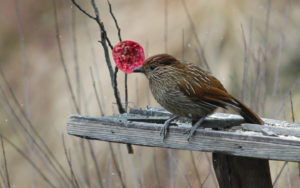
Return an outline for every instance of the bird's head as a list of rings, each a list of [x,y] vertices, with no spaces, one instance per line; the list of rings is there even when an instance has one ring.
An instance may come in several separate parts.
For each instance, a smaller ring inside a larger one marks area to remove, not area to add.
[[[162,72],[167,73],[167,72],[175,69],[180,68],[181,64],[179,61],[170,55],[166,54],[158,54],[160,55],[155,55],[150,57],[146,59],[143,65],[132,70],[135,72],[144,73],[148,78],[152,75],[155,74],[164,73]]]

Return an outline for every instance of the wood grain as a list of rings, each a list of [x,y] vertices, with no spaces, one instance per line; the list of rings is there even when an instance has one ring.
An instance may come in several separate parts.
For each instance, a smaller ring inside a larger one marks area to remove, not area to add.
[[[164,143],[159,133],[163,120],[168,118],[169,114],[164,111],[160,111],[155,109],[148,109],[144,110],[138,109],[134,109],[128,114],[118,115],[98,118],[74,115],[70,117],[67,128],[68,134],[85,138],[112,142],[125,143],[154,147],[159,147],[188,150],[215,152],[219,152],[236,156],[254,157],[256,158],[277,160],[294,161],[300,162],[300,137],[287,135],[288,131],[284,132],[285,135],[281,135],[273,136],[265,135],[261,132],[248,131],[241,128],[239,129],[214,130],[210,128],[202,129],[198,129],[192,139],[188,142],[185,132],[190,128],[190,124],[186,122],[176,122],[177,126],[172,126]],[[208,127],[230,127],[234,125],[239,125],[244,121],[239,116],[228,114],[215,114],[206,120],[203,126]],[[298,123],[283,122],[275,120],[264,120],[271,126],[278,127],[290,129],[292,128],[299,131],[300,127]]]

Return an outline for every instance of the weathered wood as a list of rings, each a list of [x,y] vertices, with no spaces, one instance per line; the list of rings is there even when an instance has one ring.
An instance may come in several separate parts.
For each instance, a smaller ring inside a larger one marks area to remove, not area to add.
[[[263,159],[251,158],[247,157],[235,156],[219,153],[213,153],[213,164],[220,188],[272,188],[271,176],[270,173],[268,160]]]
[[[261,132],[256,132],[239,129],[218,130],[206,129],[198,129],[192,139],[188,143],[186,132],[190,127],[190,123],[180,122],[176,122],[177,126],[172,126],[164,143],[159,133],[162,124],[159,124],[169,117],[169,113],[151,108],[144,110],[132,109],[130,114],[125,114],[99,118],[87,117],[77,115],[70,117],[68,124],[67,130],[69,134],[82,137],[89,139],[94,139],[114,142],[135,144],[136,145],[150,146],[199,151],[218,152],[237,156],[252,157],[266,159],[292,161],[296,161],[300,162],[300,138],[296,136],[285,136],[278,133],[278,137],[265,135]],[[234,115],[222,114],[218,113],[211,116],[204,121],[203,126],[208,127],[230,127],[234,125],[239,125],[244,122],[241,117]],[[292,128],[299,131],[300,128],[299,123],[292,123],[263,119],[272,126],[278,126]]]
[[[291,136],[300,137],[300,126],[298,127],[290,127],[292,126],[286,127],[279,127],[267,125],[246,124],[245,124],[242,124],[242,128],[245,130],[251,131],[260,132],[267,135],[272,136],[280,136],[278,135]]]

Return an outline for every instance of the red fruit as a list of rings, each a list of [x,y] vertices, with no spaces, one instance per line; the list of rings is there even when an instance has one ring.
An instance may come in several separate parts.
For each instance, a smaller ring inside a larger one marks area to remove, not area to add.
[[[144,62],[145,57],[144,55],[144,51],[141,45],[136,42],[126,40],[128,41],[123,41],[114,46],[112,53],[114,61],[115,61],[117,67],[126,73],[131,73],[133,69],[138,67],[142,65]]]

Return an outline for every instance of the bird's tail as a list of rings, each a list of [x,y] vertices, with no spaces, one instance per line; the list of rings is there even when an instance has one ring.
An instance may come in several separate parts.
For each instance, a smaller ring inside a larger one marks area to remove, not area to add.
[[[264,123],[262,119],[254,112],[248,107],[236,98],[232,97],[232,99],[234,102],[234,107],[233,109],[239,113],[245,120],[246,122],[250,123],[259,124],[263,125]]]

